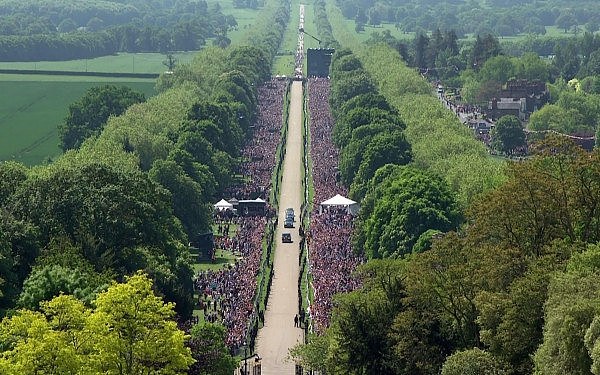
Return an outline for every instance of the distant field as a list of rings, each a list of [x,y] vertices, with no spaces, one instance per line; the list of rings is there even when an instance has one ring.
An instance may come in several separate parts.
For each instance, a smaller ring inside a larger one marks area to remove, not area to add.
[[[88,72],[132,73],[161,73],[167,69],[163,63],[166,55],[158,53],[120,53],[116,55],[105,56],[92,59],[85,59],[65,61],[16,62],[0,62],[0,69],[52,70]],[[180,63],[185,63],[191,61],[193,57],[197,52],[185,52],[173,53]]]
[[[38,165],[61,154],[58,137],[57,126],[67,115],[69,105],[80,98],[91,87],[103,84],[113,83],[119,85],[125,85],[142,92],[148,97],[154,95],[154,80],[141,80],[128,82],[111,80],[98,80],[81,82],[89,77],[67,77],[73,79],[78,79],[79,82],[72,81],[40,80],[42,76],[24,76],[0,75],[0,161],[13,160],[19,161],[27,165]],[[61,77],[47,76],[53,80]]]
[[[232,0],[208,0],[208,4],[217,3],[220,5],[222,13],[226,15],[233,15],[238,25],[237,30],[230,30],[227,35],[233,45],[239,44],[246,41],[247,35],[249,31],[255,24],[256,18],[261,9],[234,8]]]

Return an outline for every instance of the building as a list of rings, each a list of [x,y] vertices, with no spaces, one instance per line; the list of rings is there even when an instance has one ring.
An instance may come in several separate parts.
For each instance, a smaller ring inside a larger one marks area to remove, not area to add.
[[[502,88],[498,95],[488,103],[488,107],[485,112],[487,117],[491,119],[496,120],[505,115],[512,115],[516,116],[523,121],[527,120],[530,114],[539,109],[550,101],[550,95],[545,83],[538,80],[530,81],[522,79],[511,79]]]
[[[487,117],[493,121],[494,121],[505,115],[514,115],[522,121],[527,119],[528,115],[525,98],[503,98],[505,97],[499,99],[495,98],[489,102],[488,108],[485,112]]]

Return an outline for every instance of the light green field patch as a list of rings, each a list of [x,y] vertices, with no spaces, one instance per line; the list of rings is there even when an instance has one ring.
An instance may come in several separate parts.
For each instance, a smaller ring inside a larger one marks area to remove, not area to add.
[[[160,73],[166,71],[166,66],[162,64],[166,60],[166,55],[158,53],[120,53],[116,55],[105,56],[92,59],[84,59],[64,61],[15,62],[0,62],[0,69],[48,70],[55,71],[96,72],[111,73]],[[190,52],[178,52],[174,54],[179,63],[184,63],[190,62],[197,51]]]
[[[232,0],[222,0],[214,1],[208,1],[209,5],[216,2],[220,5],[222,13],[226,15],[231,15],[235,18],[238,25],[236,29],[228,31],[227,36],[231,41],[232,45],[238,45],[242,42],[246,41],[247,36],[251,29],[255,26],[257,17],[261,10],[261,8],[256,9],[242,8],[234,8]]]
[[[0,76],[0,110],[0,161],[13,160],[21,162],[27,165],[35,165],[43,163],[61,154],[58,136],[57,126],[66,116],[68,112],[68,106],[83,96],[88,89],[94,86],[111,83],[119,85],[125,85],[142,92],[148,97],[154,94],[154,81],[150,80],[143,82],[122,82],[110,81],[82,82],[48,81],[10,81]],[[7,78],[16,78],[10,74]]]

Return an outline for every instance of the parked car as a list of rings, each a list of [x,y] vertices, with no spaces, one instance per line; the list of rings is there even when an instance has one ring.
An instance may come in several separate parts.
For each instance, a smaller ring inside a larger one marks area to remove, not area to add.
[[[287,232],[283,233],[282,234],[282,242],[285,243],[290,243],[294,242],[292,240],[291,233]]]
[[[294,228],[294,221],[295,220],[286,218],[286,220],[284,222],[284,228]]]

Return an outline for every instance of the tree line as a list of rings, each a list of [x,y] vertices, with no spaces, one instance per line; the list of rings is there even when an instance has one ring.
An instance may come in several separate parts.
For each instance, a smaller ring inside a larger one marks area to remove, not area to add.
[[[351,1],[337,1],[344,17],[355,20],[357,25],[367,25],[376,26],[383,23],[394,24],[396,28],[405,32],[432,32],[438,28],[445,30],[455,29],[459,36],[492,33],[499,36],[512,36],[520,34],[545,35],[547,26],[555,26],[564,30],[564,32],[576,33],[584,31],[595,32],[600,28],[600,14],[593,1],[583,0],[564,2],[553,0],[540,3],[532,0],[522,1],[468,1],[464,0],[447,2],[437,0],[427,1],[406,0],[392,1]]]
[[[238,25],[232,16],[224,16],[218,4],[209,6],[205,1],[194,1],[188,0],[173,4],[169,2],[153,2],[143,5],[136,2],[115,3],[106,1],[84,2],[73,0],[65,0],[60,2],[21,2],[5,1],[0,4],[0,14],[6,14],[0,22],[0,61],[11,61],[68,60],[78,58],[90,58],[122,52],[165,52],[173,50],[197,50],[203,46],[208,38],[216,38],[217,43],[222,44],[228,31]]]

